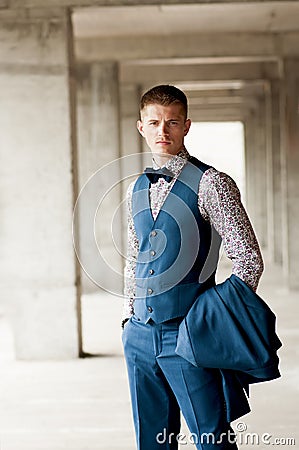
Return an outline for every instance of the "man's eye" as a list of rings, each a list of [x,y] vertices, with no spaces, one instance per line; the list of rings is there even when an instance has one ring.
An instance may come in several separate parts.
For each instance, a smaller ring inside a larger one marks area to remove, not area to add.
[[[170,125],[174,126],[178,124],[178,122],[176,121],[170,121]]]
[[[149,122],[149,125],[157,125],[157,122],[156,121],[153,121]]]

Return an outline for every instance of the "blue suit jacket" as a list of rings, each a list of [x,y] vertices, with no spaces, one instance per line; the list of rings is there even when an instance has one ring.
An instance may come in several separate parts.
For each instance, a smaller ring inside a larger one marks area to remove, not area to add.
[[[248,394],[248,384],[271,380],[280,377],[278,366],[279,360],[276,352],[282,345],[275,332],[275,315],[263,300],[237,276],[232,275],[226,281],[208,289],[198,297],[180,326],[179,331],[176,353],[189,361],[196,366],[221,369],[224,394],[227,410],[227,417],[229,422],[250,411],[244,391]]]

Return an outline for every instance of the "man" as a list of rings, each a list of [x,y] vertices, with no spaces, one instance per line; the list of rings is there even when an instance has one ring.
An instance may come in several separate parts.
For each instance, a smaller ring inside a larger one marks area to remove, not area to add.
[[[232,272],[255,292],[263,269],[263,263],[257,240],[247,215],[241,202],[239,190],[233,180],[227,175],[190,156],[184,145],[184,139],[190,128],[191,122],[187,115],[187,100],[185,94],[174,86],[162,85],[151,89],[143,95],[140,105],[140,119],[137,124],[140,133],[145,139],[153,155],[153,168],[149,168],[129,187],[127,196],[128,216],[128,257],[125,270],[125,296],[123,320],[123,341],[129,379],[134,420],[138,450],[178,449],[181,410],[198,449],[236,449],[226,411],[226,404],[220,371],[216,368],[196,367],[176,353],[179,326],[199,295],[215,285],[215,277],[220,235],[227,255],[233,262]]]

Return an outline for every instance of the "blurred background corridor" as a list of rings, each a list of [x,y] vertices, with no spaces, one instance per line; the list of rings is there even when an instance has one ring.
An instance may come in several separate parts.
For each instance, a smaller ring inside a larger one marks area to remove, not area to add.
[[[128,389],[120,339],[124,257],[126,250],[126,217],[124,201],[127,186],[149,161],[148,149],[136,130],[140,94],[153,85],[171,83],[184,90],[189,98],[192,127],[185,144],[191,154],[230,174],[237,182],[263,252],[266,267],[258,292],[278,315],[278,333],[284,345],[280,353],[282,360],[282,379],[252,387],[253,413],[244,419],[249,431],[293,438],[297,434],[299,255],[298,223],[299,217],[299,1],[189,0],[0,0],[0,361],[0,450],[133,449],[134,445]],[[222,280],[230,273],[230,264],[224,254],[217,279]],[[266,444],[259,443],[258,448],[269,448]]]

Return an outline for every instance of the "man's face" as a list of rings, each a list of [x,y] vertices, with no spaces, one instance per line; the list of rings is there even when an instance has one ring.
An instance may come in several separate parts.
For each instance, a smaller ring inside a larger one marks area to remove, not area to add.
[[[188,133],[191,123],[189,119],[185,119],[183,107],[179,104],[175,103],[168,106],[164,106],[159,104],[148,104],[141,112],[141,119],[137,123],[137,127],[140,133],[145,139],[153,154],[159,156],[175,155],[183,148],[184,138]]]

